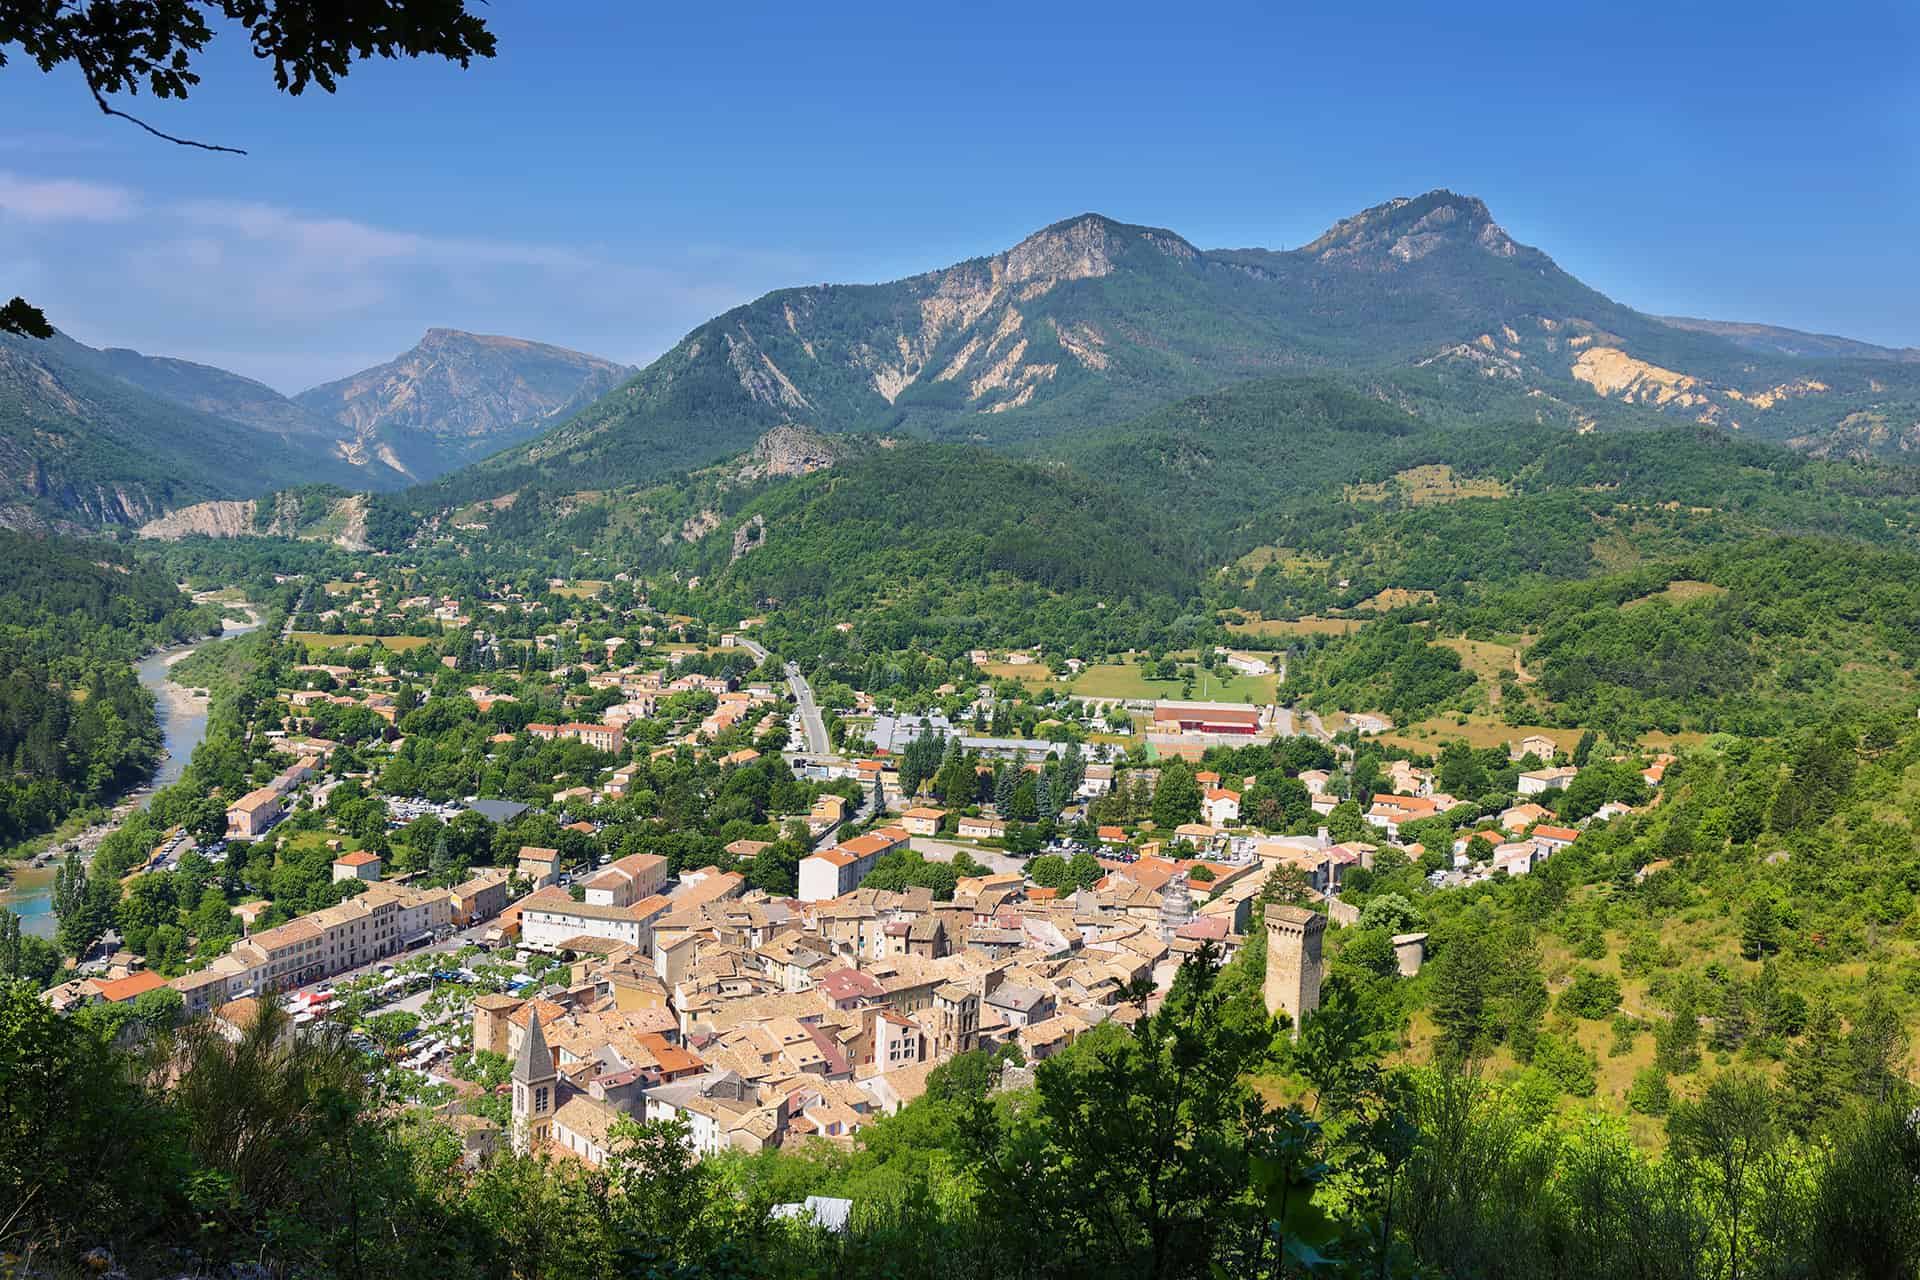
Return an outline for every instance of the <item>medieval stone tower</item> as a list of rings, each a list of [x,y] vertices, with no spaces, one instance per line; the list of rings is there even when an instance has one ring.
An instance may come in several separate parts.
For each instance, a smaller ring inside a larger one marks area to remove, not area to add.
[[[1284,1009],[1290,1016],[1296,1038],[1305,1015],[1318,1009],[1322,978],[1322,942],[1327,917],[1293,904],[1273,903],[1266,908],[1267,951],[1264,987],[1265,1004],[1271,1015]]]

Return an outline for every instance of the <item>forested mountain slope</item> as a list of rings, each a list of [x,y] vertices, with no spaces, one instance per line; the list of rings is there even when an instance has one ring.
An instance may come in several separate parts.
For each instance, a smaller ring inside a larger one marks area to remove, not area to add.
[[[94,526],[138,524],[180,504],[204,498],[245,498],[291,483],[319,480],[364,487],[364,474],[343,460],[332,458],[306,438],[245,425],[152,394],[103,368],[97,353],[59,338],[47,341],[0,337],[0,505],[9,523],[32,525],[54,520]]]

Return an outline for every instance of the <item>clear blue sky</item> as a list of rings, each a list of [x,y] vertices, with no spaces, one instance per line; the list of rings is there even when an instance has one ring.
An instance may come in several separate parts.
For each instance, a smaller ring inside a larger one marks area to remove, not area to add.
[[[1899,345],[1920,344],[1920,21],[1913,5],[1843,1],[1822,5],[1252,5],[680,6],[500,0],[483,10],[499,36],[500,56],[464,72],[431,62],[365,65],[334,94],[282,99],[236,35],[217,40],[200,90],[187,104],[127,103],[165,129],[250,149],[245,159],[176,149],[95,113],[73,71],[45,75],[16,56],[0,74],[0,291],[27,293],[79,339],[205,360],[292,390],[399,353],[431,324],[526,336],[642,363],[710,314],[784,284],[887,279],[1003,248],[1044,224],[1087,209],[1175,229],[1202,246],[1298,246],[1340,217],[1393,196],[1444,186],[1483,197],[1507,230],[1613,297],[1650,311],[1772,322]]]

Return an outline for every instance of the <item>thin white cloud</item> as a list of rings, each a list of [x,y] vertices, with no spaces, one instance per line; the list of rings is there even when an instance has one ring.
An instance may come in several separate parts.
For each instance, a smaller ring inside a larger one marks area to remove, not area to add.
[[[33,284],[34,301],[82,341],[172,355],[229,368],[289,392],[366,367],[369,348],[397,355],[434,324],[525,337],[635,363],[652,358],[706,319],[775,287],[811,277],[819,265],[790,255],[707,244],[580,245],[407,229],[260,201],[201,199],[167,200],[101,184],[23,177],[0,170],[0,219],[11,213],[10,288]]]
[[[31,178],[0,169],[0,213],[37,222],[112,222],[130,218],[139,209],[139,202],[133,193],[121,187],[81,180]]]

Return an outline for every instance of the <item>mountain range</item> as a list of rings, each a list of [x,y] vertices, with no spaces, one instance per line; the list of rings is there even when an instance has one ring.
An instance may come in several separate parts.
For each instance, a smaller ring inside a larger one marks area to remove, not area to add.
[[[640,483],[738,451],[774,425],[909,435],[1030,449],[1240,380],[1276,374],[1335,374],[1387,400],[1585,428],[1682,420],[1814,450],[1897,452],[1920,442],[1920,367],[1905,352],[1774,328],[1661,319],[1610,300],[1504,232],[1478,198],[1437,191],[1380,205],[1341,221],[1303,248],[1202,250],[1174,232],[1087,214],[1046,227],[1005,252],[886,284],[782,289],[706,322],[612,394],[541,436],[445,480],[436,494],[457,500],[534,485],[595,489],[613,480]]]
[[[1607,298],[1505,232],[1478,198],[1436,190],[1363,210],[1298,249],[1200,249],[1175,232],[1086,213],[1040,230],[1006,251],[885,284],[784,288],[711,319],[642,370],[528,341],[435,329],[398,359],[289,397],[222,369],[62,341],[0,344],[0,446],[13,508],[88,523],[138,523],[197,499],[247,499],[293,483],[327,482],[358,490],[409,490],[403,501],[420,514],[529,489],[563,493],[649,485],[743,451],[773,428],[979,444],[1048,456],[1086,455],[1081,441],[1161,407],[1261,377],[1313,375],[1431,421],[1527,421],[1584,431],[1696,424],[1825,456],[1903,456],[1920,445],[1920,353],[1770,326],[1652,316]]]
[[[408,352],[389,362],[288,398],[259,382],[207,365],[120,348],[94,349],[61,334],[47,341],[0,338],[0,522],[17,525],[137,525],[198,500],[246,500],[289,485],[327,483],[359,490],[391,490],[430,479],[494,450],[525,439],[609,390],[634,371],[611,361],[534,342],[435,328]]]

